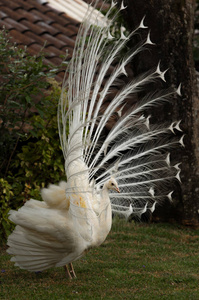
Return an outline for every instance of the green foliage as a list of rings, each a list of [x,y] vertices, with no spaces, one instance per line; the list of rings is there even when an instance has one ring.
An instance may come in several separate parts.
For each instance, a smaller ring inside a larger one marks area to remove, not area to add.
[[[1,239],[5,240],[13,228],[13,226],[8,219],[8,213],[10,209],[16,209],[22,206],[28,199],[33,198],[40,200],[40,188],[45,186],[50,183],[55,183],[65,179],[64,164],[63,155],[60,146],[57,123],[57,106],[60,90],[58,84],[54,83],[50,92],[47,98],[51,99],[51,105],[48,106],[48,110],[45,115],[45,120],[40,115],[36,115],[31,118],[31,123],[37,134],[37,138],[30,135],[28,140],[21,144],[20,150],[18,150],[10,166],[6,179],[1,179],[0,197],[2,205],[0,212],[2,228],[0,232]]]
[[[57,69],[51,66],[47,66],[43,63],[44,55],[40,53],[36,56],[30,56],[25,49],[21,49],[15,45],[11,43],[6,32],[2,31],[0,34],[0,78],[1,82],[0,91],[0,179],[0,199],[1,203],[0,212],[0,238],[4,241],[14,227],[8,219],[8,214],[10,209],[16,209],[22,206],[24,202],[31,198],[40,199],[40,188],[50,183],[56,183],[65,178],[64,171],[64,164],[62,152],[60,146],[57,123],[57,105],[61,90],[59,85],[51,78],[61,66]]]
[[[12,224],[8,219],[8,215],[10,208],[10,203],[13,196],[13,193],[11,185],[5,180],[2,178],[0,178],[0,225],[1,223],[0,230],[0,237],[3,239],[10,234],[11,230],[13,229],[13,225]]]
[[[0,79],[1,83],[0,90],[0,168],[0,174],[4,177],[6,176],[13,156],[20,140],[26,138],[27,132],[32,127],[32,134],[37,136],[37,133],[31,122],[30,117],[35,111],[42,117],[44,116],[49,104],[49,98],[43,97],[42,101],[40,101],[41,98],[49,84],[46,79],[53,76],[57,70],[52,70],[52,66],[48,66],[44,64],[44,55],[41,51],[37,56],[30,56],[25,49],[20,48],[13,44],[9,38],[7,32],[4,30],[0,32]]]
[[[27,189],[25,194],[25,191],[23,195],[27,200],[31,197],[39,198],[39,193],[40,187],[44,187],[47,183],[55,183],[65,178],[64,171],[64,162],[59,140],[58,130],[57,123],[57,107],[58,99],[60,94],[58,85],[54,85],[53,90],[48,96],[51,100],[51,106],[49,106],[44,119],[39,115],[33,116],[31,121],[35,129],[37,129],[37,138],[31,140],[27,143],[22,146],[21,151],[17,154],[12,166],[15,173],[15,178],[22,183],[22,181]]]

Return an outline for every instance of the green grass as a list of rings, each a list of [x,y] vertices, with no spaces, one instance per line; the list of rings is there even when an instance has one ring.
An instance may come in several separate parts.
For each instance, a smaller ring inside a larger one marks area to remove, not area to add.
[[[2,247],[0,253],[0,270],[1,272],[0,295],[1,300],[53,299],[63,300],[70,299],[135,299],[160,300],[169,299],[178,300],[199,299],[199,230],[193,230],[176,225],[162,224],[153,224],[149,225],[143,224],[125,223],[118,221],[113,224],[112,230],[104,244],[100,247],[89,251],[86,256],[73,264],[77,275],[77,279],[71,280],[66,279],[63,268],[54,268],[37,274],[22,270],[13,266],[9,256]]]

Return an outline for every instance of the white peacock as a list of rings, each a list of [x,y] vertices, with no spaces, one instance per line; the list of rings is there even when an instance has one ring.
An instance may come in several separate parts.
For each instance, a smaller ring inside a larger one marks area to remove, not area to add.
[[[68,76],[64,82],[58,110],[60,139],[64,157],[67,182],[61,182],[57,185],[51,184],[41,192],[43,201],[29,200],[17,211],[10,211],[10,218],[17,226],[8,239],[8,253],[13,255],[12,259],[18,267],[32,271],[41,271],[51,267],[65,266],[69,277],[75,277],[72,262],[83,256],[89,248],[99,246],[105,240],[111,228],[112,220],[112,212],[123,215],[127,218],[131,215],[139,217],[148,210],[153,212],[156,204],[171,198],[172,191],[166,189],[175,178],[179,179],[180,169],[179,164],[171,165],[168,150],[179,144],[183,144],[183,137],[178,140],[174,131],[180,131],[179,122],[174,122],[168,126],[150,125],[149,117],[145,117],[148,109],[160,105],[176,93],[180,94],[180,88],[175,91],[167,90],[164,94],[158,92],[143,98],[140,102],[129,109],[125,109],[129,101],[129,96],[135,94],[147,84],[157,79],[164,79],[165,72],[161,72],[159,64],[154,72],[135,79],[120,88],[111,101],[104,107],[104,102],[112,87],[119,84],[119,78],[122,74],[126,76],[125,67],[142,48],[151,43],[150,36],[133,52],[125,56],[117,66],[113,68],[110,76],[105,80],[106,75],[118,55],[132,35],[147,28],[142,20],[137,29],[126,37],[121,28],[121,36],[117,39],[110,34],[110,29],[114,21],[115,15],[108,19],[116,3],[112,4],[106,15],[107,25],[99,27],[90,25],[89,20],[94,10],[90,10],[79,30],[72,58],[67,72]],[[111,129],[108,134],[104,135],[104,129],[111,118],[116,112],[120,116]]]

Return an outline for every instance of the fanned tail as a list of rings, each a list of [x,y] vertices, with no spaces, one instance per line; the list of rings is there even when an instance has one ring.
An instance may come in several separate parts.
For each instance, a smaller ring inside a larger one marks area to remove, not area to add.
[[[111,194],[112,210],[128,217],[131,213],[139,216],[147,210],[154,211],[156,203],[160,203],[166,199],[171,200],[172,191],[171,184],[175,179],[180,180],[180,171],[179,164],[171,165],[169,151],[179,145],[183,145],[183,137],[178,138],[180,130],[178,121],[166,126],[150,125],[150,116],[146,116],[148,110],[161,105],[180,94],[180,86],[177,90],[169,89],[163,92],[158,92],[145,96],[134,105],[131,98],[144,89],[146,85],[157,80],[165,80],[165,71],[160,71],[160,64],[152,71],[135,78],[124,85],[122,78],[127,75],[126,68],[131,60],[148,45],[152,44],[149,33],[146,39],[131,52],[123,56],[117,64],[118,59],[130,38],[141,30],[147,30],[143,19],[137,29],[125,36],[123,26],[119,38],[115,38],[111,32],[112,27],[117,14],[114,9],[115,3],[113,2],[106,14],[106,26],[98,26],[98,15],[96,19],[96,26],[90,25],[89,20],[93,13],[89,11],[79,31],[73,55],[68,71],[68,78],[65,80],[59,105],[59,130],[61,143],[66,163],[66,173],[68,180],[74,176],[79,177],[75,184],[78,188],[85,179],[87,187],[93,181],[93,187],[96,191],[112,176],[116,178],[121,192],[120,194]],[[119,88],[108,103],[108,99],[115,87]],[[111,120],[115,120],[107,134],[105,132]],[[80,171],[74,167],[76,160],[82,167]],[[121,9],[125,9],[122,3]]]

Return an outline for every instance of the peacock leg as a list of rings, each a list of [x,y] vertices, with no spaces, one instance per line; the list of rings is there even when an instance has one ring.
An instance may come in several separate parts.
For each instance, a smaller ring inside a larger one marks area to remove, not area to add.
[[[72,263],[67,264],[69,265],[64,266],[64,268],[66,272],[66,276],[70,279],[76,278],[76,276]]]
[[[70,273],[70,271],[67,264],[66,266],[65,264],[64,268],[66,272],[66,277],[70,279],[72,279],[72,277]]]
[[[72,263],[69,263],[70,273],[74,279],[75,277],[76,279],[76,276]]]

